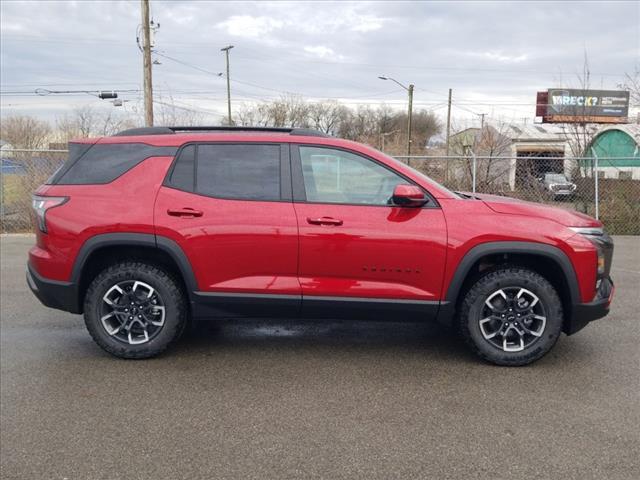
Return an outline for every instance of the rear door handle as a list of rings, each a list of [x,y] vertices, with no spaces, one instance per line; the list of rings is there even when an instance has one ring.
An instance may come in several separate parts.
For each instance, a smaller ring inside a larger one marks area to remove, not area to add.
[[[168,209],[167,214],[171,216],[182,217],[199,217],[203,216],[203,212],[192,208],[186,207],[185,208],[173,209]]]
[[[307,218],[307,222],[310,224],[315,225],[322,225],[339,226],[343,224],[343,221],[341,220],[330,217],[322,217],[320,218]]]

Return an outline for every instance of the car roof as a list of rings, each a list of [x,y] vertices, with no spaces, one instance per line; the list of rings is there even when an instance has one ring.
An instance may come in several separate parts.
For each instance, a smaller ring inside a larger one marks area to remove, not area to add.
[[[140,143],[159,146],[179,146],[193,141],[204,142],[271,142],[286,143],[290,142],[327,144],[336,145],[342,141],[349,142],[325,134],[317,130],[301,128],[267,127],[255,127],[198,126],[194,127],[149,127],[129,129],[118,133],[112,136],[92,139],[88,138],[72,140],[73,143],[99,143],[103,144]]]
[[[114,136],[129,136],[152,135],[170,135],[180,133],[215,132],[256,133],[266,133],[287,134],[297,136],[305,136],[324,137],[329,136],[324,133],[317,130],[306,128],[282,127],[266,127],[244,126],[161,126],[159,127],[148,127],[128,129],[115,134]]]
[[[316,130],[299,128],[261,127],[201,127],[150,127],[130,129],[108,137],[72,140],[73,143],[96,143],[105,144],[142,143],[157,146],[179,146],[192,142],[247,142],[258,143],[262,142],[277,143],[312,143],[324,145],[344,146],[356,144],[355,142],[333,137]]]
[[[384,163],[394,162],[394,169],[420,183],[424,180],[416,177],[418,173],[402,163],[387,156],[367,145],[349,140],[330,136],[315,130],[291,128],[235,127],[150,127],[153,129],[131,129],[110,137],[94,138],[85,138],[71,141],[70,143],[115,144],[123,144],[138,143],[155,146],[181,147],[186,144],[194,142],[245,143],[294,143],[342,148],[375,158]],[[454,198],[453,194],[430,179],[430,193],[437,198]]]

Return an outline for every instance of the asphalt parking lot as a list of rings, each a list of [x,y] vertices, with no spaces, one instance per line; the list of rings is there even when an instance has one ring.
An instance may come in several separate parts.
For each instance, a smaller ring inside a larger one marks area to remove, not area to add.
[[[613,273],[618,288],[611,314],[572,337],[563,336],[549,356],[526,368],[501,368],[478,362],[450,333],[431,325],[398,323],[245,321],[238,324],[204,324],[159,359],[127,362],[110,357],[91,341],[81,317],[43,308],[28,290],[24,278],[24,262],[32,237],[2,237],[0,342],[1,404],[1,477],[30,479],[337,478],[485,478],[640,479],[640,237],[617,237]]]

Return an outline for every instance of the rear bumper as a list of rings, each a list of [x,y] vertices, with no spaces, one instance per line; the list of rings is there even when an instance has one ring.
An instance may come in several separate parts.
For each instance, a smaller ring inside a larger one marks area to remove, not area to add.
[[[78,301],[78,290],[76,284],[70,282],[66,282],[50,280],[40,276],[30,265],[27,265],[26,278],[28,286],[34,294],[40,301],[44,305],[51,308],[62,310],[72,313],[83,313]]]
[[[574,334],[582,329],[591,321],[605,317],[609,312],[611,302],[615,291],[615,287],[610,277],[605,277],[601,282],[597,292],[596,297],[592,302],[579,304],[573,306],[571,318],[565,325],[564,331],[568,335]]]

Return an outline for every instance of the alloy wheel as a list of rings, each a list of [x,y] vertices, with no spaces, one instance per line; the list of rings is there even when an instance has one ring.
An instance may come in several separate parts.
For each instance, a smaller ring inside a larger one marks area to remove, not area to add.
[[[147,343],[161,331],[164,325],[166,312],[164,303],[156,289],[144,282],[136,280],[126,280],[118,283],[109,288],[102,299],[100,317],[101,324],[109,335],[124,343],[134,345]]]
[[[481,334],[493,346],[507,352],[519,352],[530,346],[538,340],[544,332],[546,324],[546,315],[544,307],[538,296],[529,290],[519,287],[505,287],[491,293],[486,299],[483,305],[478,322]]]

